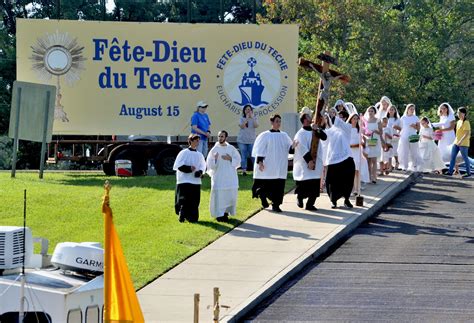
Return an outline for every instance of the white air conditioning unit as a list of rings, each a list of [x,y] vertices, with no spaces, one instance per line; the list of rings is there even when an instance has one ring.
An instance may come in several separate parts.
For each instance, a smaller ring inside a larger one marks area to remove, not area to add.
[[[23,255],[25,260],[25,267],[30,262],[33,252],[33,240],[31,231],[29,228],[25,228],[25,233],[26,239],[24,239],[24,227],[8,226],[0,226],[0,270],[21,268],[23,264]],[[23,252],[23,248],[25,248],[25,253]],[[22,244],[24,240],[26,244]]]

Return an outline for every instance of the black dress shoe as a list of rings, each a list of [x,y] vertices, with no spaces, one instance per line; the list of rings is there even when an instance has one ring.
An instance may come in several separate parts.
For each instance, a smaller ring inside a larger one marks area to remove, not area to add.
[[[303,208],[303,199],[299,198],[297,198],[297,205],[299,208]]]
[[[228,216],[224,215],[225,216],[218,217],[215,219],[219,222],[228,222],[229,218],[228,220]]]
[[[353,206],[351,202],[347,199],[344,201],[344,205],[349,208],[353,208]]]
[[[335,202],[333,203],[332,203],[331,207],[332,209],[336,209],[337,208],[337,204]]]
[[[308,205],[304,208],[307,210],[312,211],[317,211],[318,209],[313,205]]]
[[[276,212],[282,212],[282,211],[278,205],[272,205],[272,210]]]

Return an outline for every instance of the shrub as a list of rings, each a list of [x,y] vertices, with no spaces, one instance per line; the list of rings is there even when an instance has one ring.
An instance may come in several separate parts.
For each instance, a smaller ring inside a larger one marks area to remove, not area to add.
[[[13,140],[6,136],[0,136],[0,169],[10,169],[12,164],[13,147]]]

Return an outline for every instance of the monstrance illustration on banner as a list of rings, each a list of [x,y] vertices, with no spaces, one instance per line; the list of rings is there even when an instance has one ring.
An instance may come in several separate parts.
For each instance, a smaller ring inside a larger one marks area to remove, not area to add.
[[[54,119],[64,122],[69,122],[67,115],[61,102],[62,95],[61,93],[60,78],[63,77],[67,84],[71,86],[80,79],[81,70],[85,70],[84,63],[86,59],[82,54],[84,47],[77,43],[77,38],[71,38],[68,33],[61,33],[57,31],[55,33],[46,35],[37,39],[37,43],[31,47],[33,53],[30,58],[33,62],[32,68],[38,75],[41,80],[49,81],[54,75],[57,79],[57,90]]]

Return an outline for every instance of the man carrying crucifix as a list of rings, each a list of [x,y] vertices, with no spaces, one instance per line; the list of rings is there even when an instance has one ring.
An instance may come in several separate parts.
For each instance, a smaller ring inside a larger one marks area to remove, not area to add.
[[[349,141],[352,126],[344,121],[348,116],[345,110],[340,112],[336,117],[334,123],[330,128],[326,130],[327,137],[325,165],[327,165],[326,184],[326,188],[332,204],[332,208],[336,208],[338,199],[344,196],[344,203],[349,209],[353,207],[349,199],[352,189],[353,181],[355,173],[355,166],[350,148]],[[329,92],[331,83],[334,79],[338,79],[344,82],[349,82],[349,77],[338,72],[329,69],[329,64],[337,62],[327,53],[318,56],[323,62],[322,66],[300,58],[299,64],[314,71],[318,72],[321,78],[319,85],[317,104],[314,117],[313,132],[311,146],[311,154],[312,160],[316,160],[319,148],[319,137],[317,134],[317,129],[324,124],[323,112],[328,105],[329,99]]]
[[[317,209],[314,205],[317,198],[320,194],[320,183],[323,167],[323,160],[322,145],[319,145],[318,152],[316,160],[313,160],[311,154],[311,143],[313,130],[311,126],[312,120],[312,111],[306,107],[300,112],[300,120],[302,127],[296,134],[293,141],[298,143],[295,149],[293,159],[293,178],[296,184],[295,193],[297,196],[297,206],[303,209],[303,200],[307,198],[305,210],[316,211]],[[326,140],[326,133],[321,129],[317,129],[317,136],[322,140]]]

